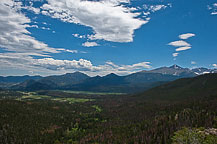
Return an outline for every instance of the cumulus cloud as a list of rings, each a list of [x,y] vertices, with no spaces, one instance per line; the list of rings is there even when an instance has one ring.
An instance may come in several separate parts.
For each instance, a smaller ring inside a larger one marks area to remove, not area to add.
[[[190,44],[182,40],[178,40],[180,41],[175,41],[168,44],[169,45],[176,47],[187,47],[192,46]]]
[[[3,48],[8,51],[17,52],[22,53],[20,52],[27,53],[31,53],[32,55],[36,55],[48,53],[58,53],[57,49],[51,48],[46,44],[35,39],[27,29],[28,27],[32,27],[28,24],[32,21],[19,11],[21,9],[19,9],[21,4],[17,2],[18,3],[11,1],[13,0],[1,0],[0,3],[0,47]]]
[[[41,8],[42,10],[42,14],[55,18],[59,19],[64,22],[79,24],[89,27],[93,28],[94,34],[90,38],[93,40],[100,39],[108,41],[117,42],[132,42],[133,40],[134,31],[142,26],[142,25],[147,23],[148,21],[137,18],[141,14],[137,12],[133,12],[132,8],[127,7],[122,5],[122,3],[129,3],[129,0],[106,0],[94,1],[72,0],[74,1],[68,0],[61,0],[63,1],[55,0],[48,0],[48,3],[43,5]]]
[[[70,61],[71,60],[56,60],[52,58],[46,58],[42,59],[38,59],[33,61],[33,65],[42,67],[53,70],[69,69],[73,69],[81,71],[94,71],[98,69],[94,67],[90,61],[82,59],[78,60],[79,61],[74,60]]]
[[[86,42],[81,45],[85,47],[91,47],[98,46],[100,45],[95,42]]]
[[[106,62],[105,64],[101,65],[93,65],[91,61],[89,60],[82,59],[76,60],[65,60],[55,59],[51,57],[43,58],[39,59],[35,59],[28,55],[31,55],[31,53],[4,53],[0,55],[0,64],[1,68],[5,70],[9,70],[13,69],[18,70],[34,71],[35,72],[44,75],[46,72],[48,76],[50,73],[55,74],[62,74],[70,72],[79,71],[84,72],[91,75],[105,75],[111,73],[115,73],[123,75],[128,74],[142,70],[151,68],[150,62],[143,62],[130,65],[119,65],[115,64],[112,62]]]
[[[179,35],[179,38],[182,39],[187,39],[191,37],[194,37],[196,35],[192,33],[187,33],[185,34]]]
[[[91,63],[91,61],[83,59],[77,60],[61,60],[51,57],[52,53],[68,52],[73,53],[79,53],[79,51],[56,48],[49,47],[46,43],[39,41],[32,36],[28,28],[40,28],[36,25],[31,25],[32,21],[25,14],[21,12],[21,9],[25,9],[34,12],[35,14],[42,13],[69,23],[75,23],[87,26],[92,28],[94,32],[91,36],[87,34],[85,38],[92,39],[103,39],[108,41],[123,42],[128,42],[133,41],[133,37],[134,31],[149,21],[149,19],[145,20],[139,19],[137,16],[141,14],[133,11],[137,9],[121,5],[124,3],[129,3],[129,0],[107,0],[93,1],[73,0],[73,2],[68,0],[59,1],[55,0],[48,0],[48,4],[44,4],[40,10],[36,8],[30,8],[33,6],[24,7],[21,2],[15,2],[11,0],[0,0],[0,48],[9,52],[0,54],[0,67],[5,70],[7,69],[26,70],[29,72],[41,72],[45,73],[49,71],[53,73],[59,72],[80,71],[92,72],[98,74],[104,74],[113,72],[125,74],[134,72],[148,68],[151,68],[150,62],[145,62],[129,65],[117,65],[111,62],[106,62],[105,64],[96,66]],[[83,46],[97,46],[97,42],[86,42]],[[37,59],[33,56],[45,57]],[[83,35],[76,35],[80,38]]]
[[[143,62],[135,64],[129,65],[117,65],[112,62],[107,62],[103,65],[94,66],[91,62],[91,61],[83,59],[77,60],[58,60],[51,58],[46,58],[42,59],[32,60],[32,64],[35,66],[42,67],[51,70],[64,70],[71,69],[77,71],[95,72],[100,73],[107,73],[107,74],[112,72],[115,73],[126,73],[135,72],[139,70],[142,70],[151,68],[150,63],[151,62]]]
[[[34,66],[33,63],[35,60],[32,56],[45,57],[49,58],[52,53],[59,53],[64,51],[67,52],[74,53],[78,53],[78,51],[74,50],[61,49],[53,48],[50,47],[46,44],[34,38],[28,30],[27,28],[38,28],[38,26],[36,25],[30,25],[31,21],[30,19],[21,12],[22,5],[23,4],[19,2],[15,2],[11,0],[1,0],[0,3],[0,47],[4,52],[0,54],[0,66],[2,70],[13,69],[18,69],[22,71],[27,70],[31,71],[34,69],[38,71],[46,71],[48,70],[42,67],[39,70],[38,67]]]
[[[187,50],[192,48],[190,47],[179,47],[181,48],[177,48],[176,51],[182,51]]]

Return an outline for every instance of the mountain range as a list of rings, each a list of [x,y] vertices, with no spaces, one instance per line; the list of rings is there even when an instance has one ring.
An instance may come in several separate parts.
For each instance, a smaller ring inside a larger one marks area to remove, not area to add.
[[[177,65],[174,65],[170,67],[163,67],[155,69],[148,71],[142,71],[128,75],[124,76],[119,76],[113,73],[105,76],[99,76],[91,77],[81,72],[69,73],[62,75],[50,76],[46,77],[36,76],[26,76],[0,77],[0,87],[3,88],[18,90],[26,90],[30,91],[39,90],[53,90],[57,89],[62,90],[87,91],[110,92],[118,92],[131,93],[143,91],[153,87],[161,85],[168,82],[183,78],[193,77],[209,73],[217,73],[216,69],[199,68],[193,69],[183,68]]]

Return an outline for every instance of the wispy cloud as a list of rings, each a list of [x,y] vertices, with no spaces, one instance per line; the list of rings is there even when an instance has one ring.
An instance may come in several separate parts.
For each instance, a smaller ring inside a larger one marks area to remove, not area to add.
[[[184,51],[192,48],[191,44],[187,43],[189,42],[183,41],[189,39],[190,37],[194,37],[196,35],[192,33],[185,33],[187,34],[183,34],[179,35],[179,37],[181,40],[170,42],[168,45],[175,47],[176,49],[175,48],[176,53],[171,54],[174,56],[172,57],[176,57],[180,54],[176,52],[179,52]]]
[[[179,35],[180,40],[181,39],[185,39],[183,40],[190,38],[190,37],[194,37],[196,35],[192,33],[187,33],[185,34]]]
[[[171,42],[167,45],[170,45],[176,47],[187,47],[192,46],[190,44],[182,40],[180,40],[178,41]]]
[[[191,64],[194,65],[197,63],[195,61],[191,61]]]
[[[182,51],[187,50],[192,48],[190,47],[179,47],[181,48],[177,48],[176,51]]]
[[[217,68],[217,64],[215,64],[211,65],[215,68]]]
[[[64,49],[57,49],[58,51],[62,51],[72,53],[79,53],[78,50],[74,50]]]
[[[155,12],[160,10],[165,9],[168,7],[169,7],[173,6],[171,4],[163,5],[148,5],[147,4],[143,5],[144,9],[149,11],[148,12],[144,14],[150,14],[150,12]]]
[[[174,53],[172,54],[174,58],[175,57],[176,57],[180,54],[178,53]]]
[[[142,12],[142,14],[146,21],[150,21],[151,18],[149,17],[151,14],[161,10],[163,10],[169,7],[172,7],[172,5],[170,4],[165,5],[161,4],[153,5],[149,4],[145,4],[144,6],[143,4],[143,9],[146,10]]]

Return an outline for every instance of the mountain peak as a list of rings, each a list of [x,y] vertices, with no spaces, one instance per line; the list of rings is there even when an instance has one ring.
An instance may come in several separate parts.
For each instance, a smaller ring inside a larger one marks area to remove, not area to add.
[[[179,69],[183,69],[183,68],[175,64],[170,67],[168,68]]]
[[[87,75],[81,72],[77,72],[79,71],[72,73],[66,73],[65,75],[69,76],[74,75]]]
[[[114,73],[111,73],[105,76],[109,77],[114,76],[119,76]]]

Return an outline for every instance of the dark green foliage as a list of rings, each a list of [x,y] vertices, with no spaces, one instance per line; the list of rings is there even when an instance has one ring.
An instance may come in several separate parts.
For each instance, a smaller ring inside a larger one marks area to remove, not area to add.
[[[88,95],[64,93],[63,91],[41,91],[37,94],[47,95],[54,98],[76,98],[95,99],[92,101],[81,103],[76,103],[70,104],[66,102],[60,102],[47,99],[36,100],[16,101],[12,97],[0,100],[0,143],[6,144],[9,143],[43,143],[48,144],[52,143],[59,144],[86,143],[98,143],[102,144],[111,143],[117,144],[122,143],[168,144],[171,143],[184,134],[182,128],[187,127],[190,129],[204,127],[204,129],[217,128],[217,111],[216,107],[217,103],[217,74],[211,74],[189,79],[182,79],[153,89],[138,95]],[[20,96],[20,92],[8,92],[7,97],[11,94],[16,95],[16,98]],[[213,142],[214,136],[203,139],[201,140]],[[195,135],[193,130],[193,136],[200,137],[200,135]]]

